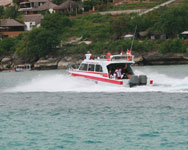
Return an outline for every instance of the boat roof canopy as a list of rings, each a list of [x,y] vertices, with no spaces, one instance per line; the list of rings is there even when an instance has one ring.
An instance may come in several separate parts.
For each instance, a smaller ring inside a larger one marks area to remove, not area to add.
[[[111,54],[110,59],[105,59],[107,58],[103,55],[102,57],[97,57],[97,58],[93,60],[92,59],[90,60],[86,60],[85,58],[84,63],[94,63],[94,62],[98,63],[103,62],[103,63],[105,62],[107,64],[120,63],[124,63],[131,64],[135,63],[134,60],[134,55],[112,55]]]

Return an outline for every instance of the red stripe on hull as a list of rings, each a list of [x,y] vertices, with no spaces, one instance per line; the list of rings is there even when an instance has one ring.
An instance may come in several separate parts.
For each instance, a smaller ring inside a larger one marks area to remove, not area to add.
[[[113,80],[107,78],[105,79],[106,78],[95,77],[87,75],[79,74],[75,73],[71,73],[73,77],[74,76],[78,76],[91,79],[99,81],[106,82],[114,84],[123,85],[123,81]]]

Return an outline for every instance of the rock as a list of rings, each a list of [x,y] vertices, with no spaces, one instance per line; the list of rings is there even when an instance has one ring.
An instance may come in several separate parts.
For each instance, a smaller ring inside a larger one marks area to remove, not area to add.
[[[184,59],[188,60],[188,56],[183,56]]]
[[[143,57],[142,56],[138,56],[134,58],[135,63],[138,63],[143,61]]]
[[[0,71],[3,71],[3,67],[4,66],[0,65]]]
[[[11,64],[2,64],[1,66],[1,70],[10,70],[11,68]]]
[[[56,58],[50,58],[46,59],[42,58],[40,59],[34,64],[34,68],[37,70],[42,70],[53,69],[57,69],[59,60]]]
[[[58,69],[66,69],[69,64],[70,63],[63,60],[62,60],[60,61],[59,61],[58,65]]]
[[[68,65],[70,65],[74,68],[78,68],[78,67],[82,61],[81,59],[75,60],[77,59],[71,59],[73,58],[69,59],[64,58],[60,60],[58,64],[58,69],[66,69]],[[71,60],[73,61],[70,61]]]
[[[2,71],[3,70],[7,70],[11,69],[12,64],[13,66],[12,62],[12,58],[10,57],[4,57],[3,59],[2,57],[0,69]]]
[[[144,65],[164,65],[179,64],[186,64],[188,63],[188,59],[186,59],[185,54],[179,53],[170,53],[164,54],[158,53],[154,52],[156,53],[149,53],[144,56]]]
[[[67,62],[72,60],[72,57],[69,57],[67,56],[65,57],[61,60],[67,61]]]
[[[2,64],[9,63],[11,63],[9,62],[13,59],[10,57],[4,57],[1,61]]]
[[[133,52],[133,54],[135,57],[135,65],[164,65],[183,64],[188,64],[188,54],[182,53],[173,53],[161,54],[161,53],[157,51],[147,52],[141,51],[143,52]],[[66,56],[62,58],[56,58],[52,57],[48,58],[42,58],[35,62],[34,67],[34,68],[38,70],[51,69],[66,69],[69,64],[74,68],[78,68],[78,67],[83,60],[84,59],[84,55],[82,54],[77,54],[70,56]],[[13,69],[16,65],[21,64],[30,63],[17,57],[7,56],[9,57],[0,57],[0,71]]]

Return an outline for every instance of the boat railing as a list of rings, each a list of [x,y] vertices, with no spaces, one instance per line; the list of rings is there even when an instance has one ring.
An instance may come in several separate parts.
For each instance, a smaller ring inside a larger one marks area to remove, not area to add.
[[[100,60],[98,59],[102,60],[106,60],[106,56],[104,55],[99,55],[101,56],[97,55],[94,55],[94,59],[96,59]]]
[[[109,60],[107,59],[105,55],[102,55],[99,57],[96,58],[102,60],[115,61],[123,61],[121,60],[126,61],[124,60],[132,62],[134,61],[134,55],[129,55],[125,54],[127,55],[111,55]]]
[[[112,62],[114,60],[118,61],[119,60],[120,61],[125,60],[130,61],[134,61],[134,55],[129,55],[125,54],[127,55],[112,55],[111,58]]]

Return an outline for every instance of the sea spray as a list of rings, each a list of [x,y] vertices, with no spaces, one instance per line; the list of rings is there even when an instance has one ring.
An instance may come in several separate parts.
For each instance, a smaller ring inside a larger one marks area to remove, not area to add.
[[[188,77],[183,78],[183,79],[171,77],[165,74],[161,74],[147,69],[140,71],[139,69],[135,69],[135,74],[142,75],[140,74],[145,74],[148,76],[148,80],[152,79],[154,83],[153,85],[149,85],[149,81],[147,86],[140,86],[132,88],[126,87],[121,87],[109,84],[98,82],[80,77],[73,77],[66,72],[59,72],[55,74],[48,74],[48,72],[46,72],[44,76],[44,74],[39,74],[38,76],[34,76],[31,80],[20,83],[13,87],[7,89],[3,91],[6,92],[188,92]]]

